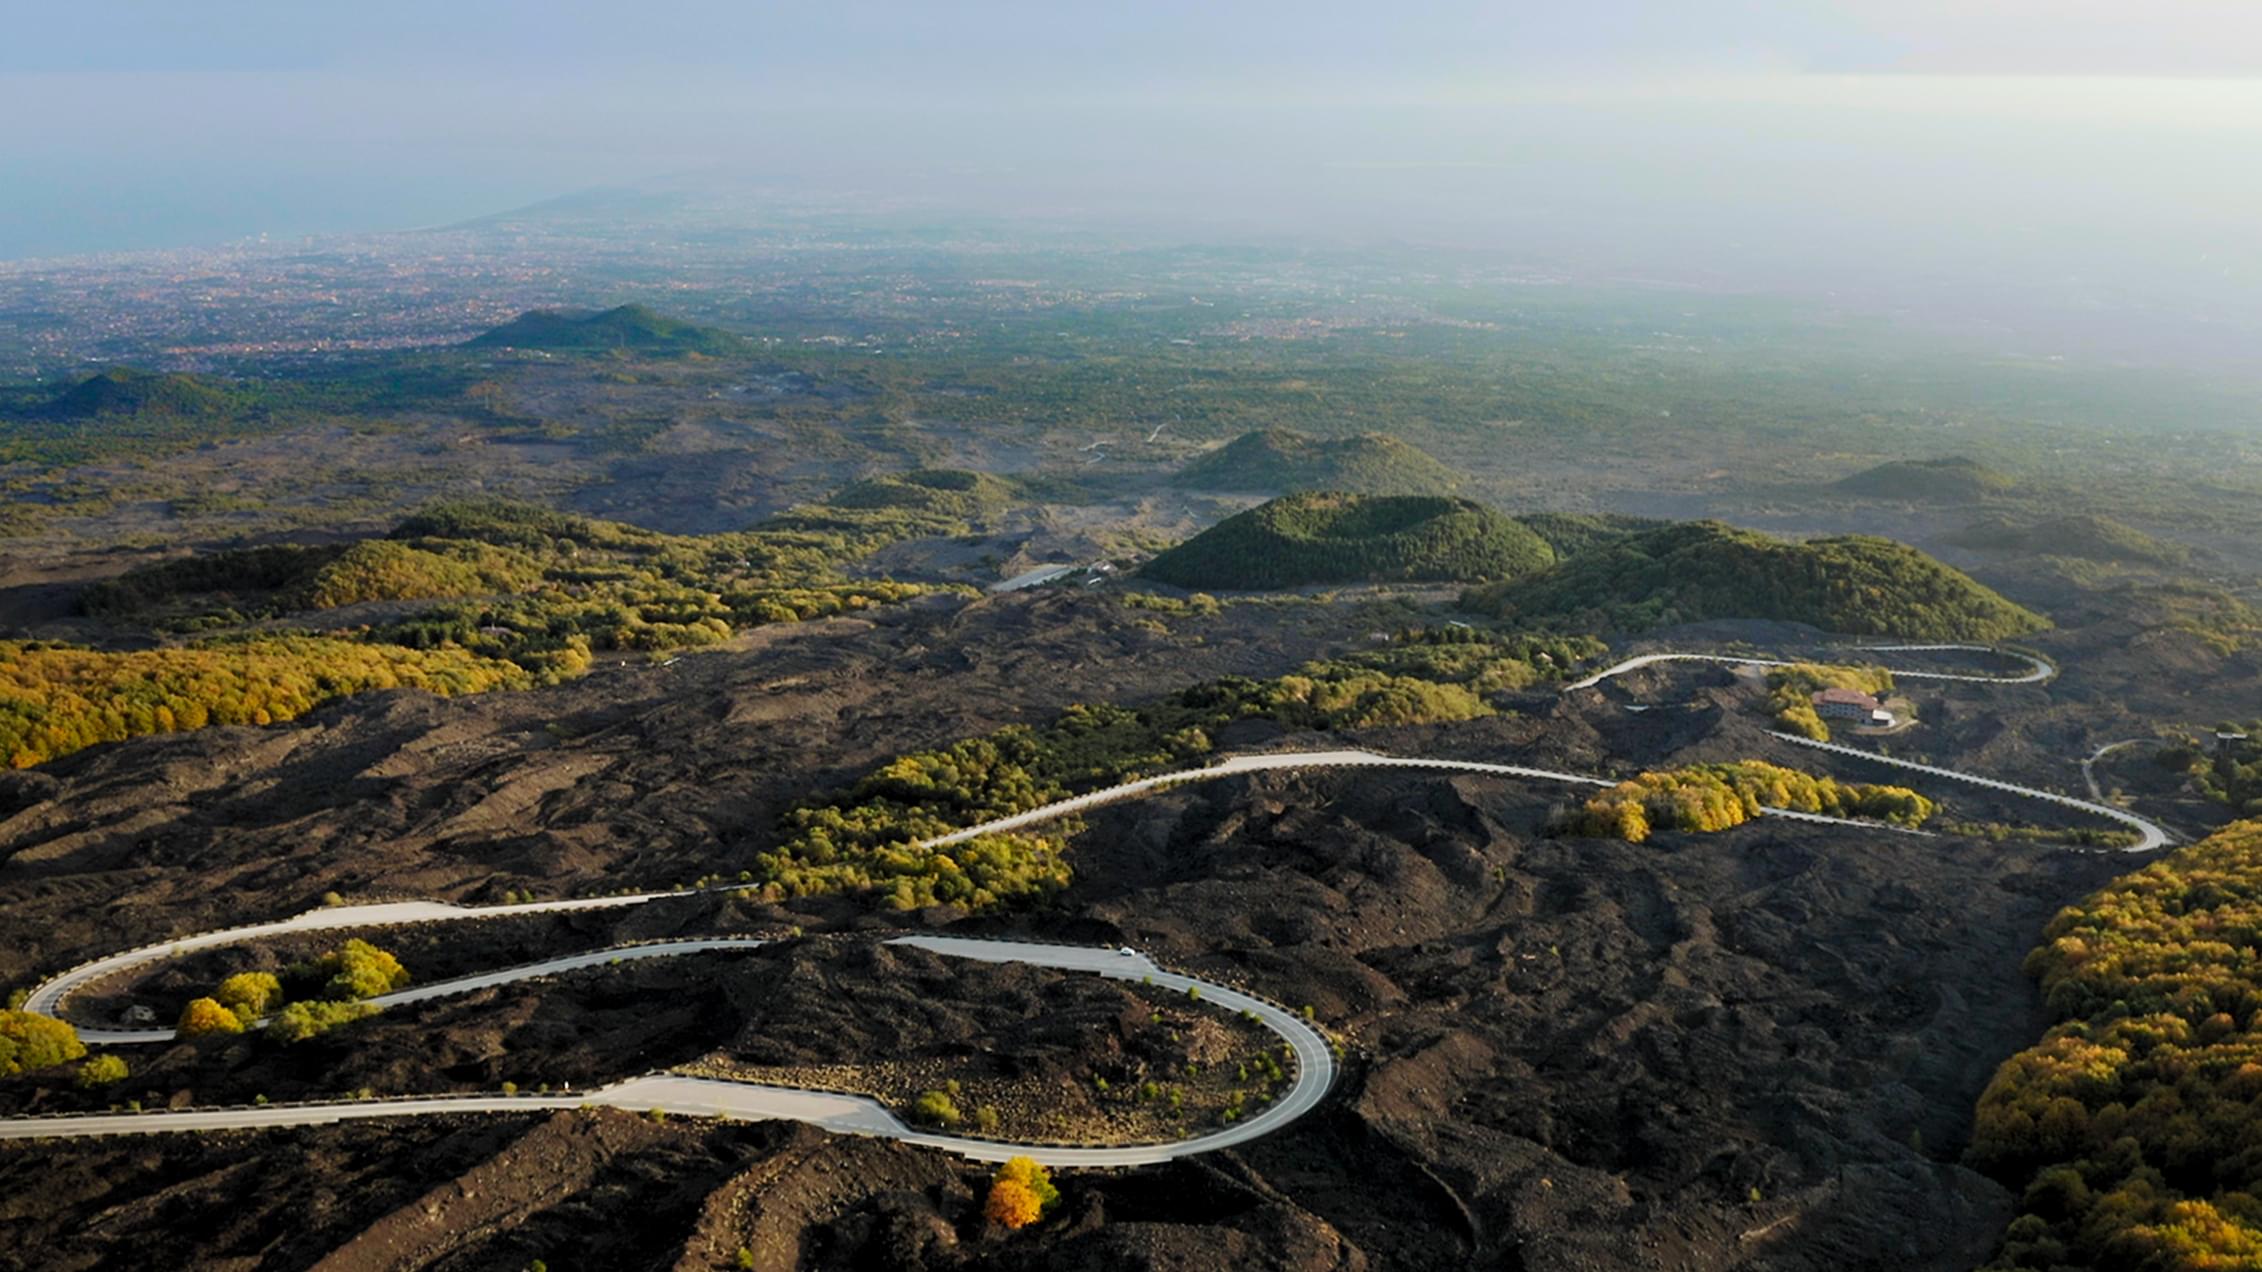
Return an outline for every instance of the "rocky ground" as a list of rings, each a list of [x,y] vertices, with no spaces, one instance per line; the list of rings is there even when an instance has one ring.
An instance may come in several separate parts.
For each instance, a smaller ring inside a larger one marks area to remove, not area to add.
[[[935,910],[910,923],[1145,947],[1163,961],[1305,1004],[1347,1043],[1346,1076],[1322,1109],[1256,1144],[1163,1168],[1067,1177],[1056,1217],[1010,1237],[980,1221],[981,1171],[930,1153],[787,1126],[717,1126],[596,1111],[78,1144],[0,1145],[0,1267],[168,1266],[197,1255],[225,1267],[733,1267],[743,1248],[756,1267],[1802,1268],[1971,1266],[1998,1239],[2011,1199],[1956,1164],[1973,1101],[1995,1063],[2038,1033],[2037,1002],[2018,965],[2048,917],[2128,864],[2040,847],[1762,823],[1713,837],[1662,835],[1641,846],[1549,837],[1544,826],[1570,793],[1491,779],[1342,773],[1237,777],[1105,809],[1075,843],[1076,883],[1046,909],[970,920]],[[1031,596],[772,631],[668,667],[617,667],[556,690],[447,702],[402,694],[337,705],[291,726],[166,737],[88,752],[0,782],[0,975],[15,983],[121,945],[299,910],[327,891],[487,900],[522,887],[546,896],[689,881],[765,843],[785,805],[898,751],[1044,715],[1068,700],[1134,700],[1209,674],[1265,674],[1389,627],[1384,614],[1313,604],[1141,627],[1097,597]],[[151,1099],[326,1091],[580,1084],[700,1058],[817,1068],[873,1057],[938,1065],[1017,1055],[1045,1082],[1135,1057],[1141,1005],[1129,990],[1009,969],[984,977],[855,938],[907,920],[829,901],[782,909],[717,899],[497,932],[482,959],[688,931],[809,932],[799,951],[650,962],[427,1005],[274,1056],[250,1040],[162,1050],[136,1062]],[[1675,710],[1632,713],[1607,694],[1569,703],[1540,693],[1488,722],[1352,738],[1380,748],[1608,769],[1753,753],[1759,728],[1697,681],[1660,681]],[[2071,735],[2096,681],[1974,691],[1935,711],[1939,752],[2014,775],[2079,758],[2037,742],[2030,720]],[[198,964],[166,996],[219,969]]]

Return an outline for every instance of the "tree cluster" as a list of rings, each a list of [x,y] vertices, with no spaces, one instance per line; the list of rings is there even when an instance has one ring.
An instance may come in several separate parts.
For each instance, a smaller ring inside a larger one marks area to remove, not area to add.
[[[1589,799],[1567,826],[1570,833],[1641,843],[1656,829],[1713,832],[1738,826],[1772,808],[1834,816],[1871,818],[1902,826],[1919,826],[1935,811],[1933,801],[1905,787],[1844,783],[1763,762],[1750,760],[1648,772]]]
[[[334,698],[370,690],[410,686],[446,696],[526,685],[530,680],[519,667],[456,648],[417,650],[315,636],[265,636],[193,646],[110,652],[42,642],[0,642],[0,754],[12,767],[26,767],[93,745],[151,734],[230,724],[264,724],[290,719]]]
[[[360,938],[350,938],[336,948],[287,969],[281,976],[267,972],[239,972],[224,979],[210,996],[193,999],[185,1007],[177,1027],[182,1036],[240,1033],[264,1021],[265,1034],[282,1042],[304,1041],[332,1028],[373,1014],[377,1009],[366,1001],[408,986],[412,976],[393,953]]]
[[[0,1011],[0,1076],[9,1076],[62,1064],[83,1056],[86,1050],[71,1025],[59,1019],[11,1008]]]
[[[496,499],[436,503],[403,521],[389,537],[345,545],[260,547],[156,563],[89,591],[88,610],[189,632],[376,600],[438,600],[433,608],[344,636],[262,637],[119,654],[38,644],[0,643],[0,757],[21,768],[101,742],[220,723],[270,724],[347,693],[406,685],[448,694],[520,687],[579,675],[604,651],[658,652],[720,643],[744,627],[852,612],[939,590],[935,586],[845,578],[840,567],[902,538],[964,532],[966,516],[1001,504],[1003,483],[984,475],[935,470],[867,481],[842,493],[851,507],[804,509],[756,531],[683,537]]]
[[[264,1029],[267,1035],[282,1043],[297,1043],[319,1036],[340,1025],[364,1019],[376,1013],[377,1008],[366,1002],[344,1002],[317,1000],[303,1000],[288,1004],[272,1016]]]
[[[2023,1199],[1995,1266],[2007,1268],[2118,1267],[2137,1269],[2249,1268],[2262,1263],[2262,823],[2240,822],[2118,881],[2053,919],[2028,962],[2055,1023],[2041,1042],[2003,1063],[1980,1099],[1970,1153],[1972,1163],[2001,1179]]]
[[[2190,789],[2206,799],[2228,807],[2241,816],[2262,816],[2262,721],[2220,723],[2212,731],[2188,738],[2159,752],[2160,763],[2185,772]],[[2245,733],[2244,740],[2220,742],[2211,733]]]

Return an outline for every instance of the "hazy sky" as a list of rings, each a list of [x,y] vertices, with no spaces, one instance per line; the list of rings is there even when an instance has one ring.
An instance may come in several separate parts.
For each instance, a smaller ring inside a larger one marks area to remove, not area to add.
[[[1733,282],[1985,287],[2016,274],[2088,304],[2197,310],[2255,304],[2262,287],[2262,4],[2254,0],[1582,0],[1284,0],[703,2],[391,0],[381,4],[0,0],[0,258],[443,223],[598,184],[714,169],[783,187],[931,197],[995,209],[1203,219],[1238,229],[1441,240]]]
[[[1033,0],[832,0],[824,4],[726,0],[625,5],[612,0],[400,0],[353,6],[282,0],[10,1],[0,69],[15,71],[531,70],[549,74],[687,66],[868,89],[934,86],[974,97],[1025,85],[1151,91],[1160,78],[1291,80],[1314,74],[1345,75],[1425,90],[1440,79],[1534,69],[1750,68],[2011,74],[2220,75],[2262,72],[2262,13],[2248,0],[2011,0],[1590,0],[1577,6],[1504,0],[1142,0],[1139,4]]]
[[[1748,103],[1779,114],[1818,110],[1856,130],[1899,116],[1914,147],[1926,126],[2151,129],[2179,138],[2231,128],[2262,136],[2262,76],[2262,4],[2249,0],[1585,0],[1576,6],[1523,0],[1110,0],[793,0],[447,0],[345,5],[289,0],[0,0],[0,256],[449,221],[583,186],[721,163],[758,168],[781,182],[897,182],[916,195],[926,168],[1078,166],[1096,160],[1246,163],[1251,149],[1292,162],[1509,163],[1535,119],[1589,134]],[[1732,163],[1748,123],[1732,111],[1692,142]],[[1499,145],[1467,113],[1416,120],[1421,111],[1493,111]]]

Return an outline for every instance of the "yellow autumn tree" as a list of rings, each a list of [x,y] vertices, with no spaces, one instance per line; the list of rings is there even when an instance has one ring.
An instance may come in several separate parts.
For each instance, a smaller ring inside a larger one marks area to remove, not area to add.
[[[245,972],[229,976],[220,983],[213,997],[248,1024],[266,1015],[281,1002],[283,994],[279,979],[270,972]]]
[[[1009,1229],[1017,1229],[1035,1221],[1053,1209],[1059,1201],[1059,1192],[1053,1183],[1048,1169],[1028,1156],[1015,1156],[1002,1165],[994,1176],[985,1212],[990,1219]]]
[[[184,1037],[241,1033],[245,1027],[243,1021],[232,1011],[214,998],[200,997],[190,1001],[184,1009],[177,1024],[177,1032]]]
[[[985,1206],[985,1215],[990,1221],[1010,1230],[1021,1228],[1035,1222],[1042,1214],[1042,1205],[1036,1194],[1024,1184],[1012,1179],[998,1178],[992,1183]]]
[[[412,977],[395,955],[362,939],[353,938],[317,961],[318,969],[331,973],[324,992],[330,997],[340,999],[365,999],[379,996],[406,986]]]

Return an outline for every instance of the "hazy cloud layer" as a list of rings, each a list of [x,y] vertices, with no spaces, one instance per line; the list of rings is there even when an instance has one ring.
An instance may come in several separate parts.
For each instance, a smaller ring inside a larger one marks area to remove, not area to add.
[[[1226,237],[1433,242],[1591,274],[1858,295],[1873,304],[2020,306],[2102,324],[2176,322],[2234,334],[2262,327],[2262,164],[2262,7],[2245,0],[1872,0],[1827,5],[1767,0],[1612,0],[1591,4],[1281,2],[684,4],[549,3],[79,3],[16,6],[1,56],[0,258],[449,222],[593,185],[704,173],[747,184]]]

